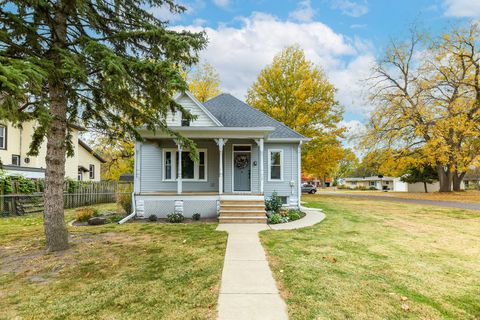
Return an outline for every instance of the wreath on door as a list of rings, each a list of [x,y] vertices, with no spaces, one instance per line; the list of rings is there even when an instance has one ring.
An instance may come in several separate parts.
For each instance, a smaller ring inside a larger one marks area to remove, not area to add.
[[[239,169],[243,169],[247,167],[249,165],[249,161],[247,155],[239,154],[240,155],[236,155],[234,162],[235,166]]]

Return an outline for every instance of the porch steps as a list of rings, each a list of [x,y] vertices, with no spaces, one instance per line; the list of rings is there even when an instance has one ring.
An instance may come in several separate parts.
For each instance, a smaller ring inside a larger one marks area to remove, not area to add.
[[[266,223],[267,219],[266,217],[264,201],[262,200],[221,200],[220,204],[219,219],[220,223]]]

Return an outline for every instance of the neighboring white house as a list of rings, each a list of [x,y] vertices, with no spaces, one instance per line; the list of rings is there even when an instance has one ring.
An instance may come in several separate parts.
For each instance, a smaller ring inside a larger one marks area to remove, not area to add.
[[[372,176],[370,177],[351,177],[347,178],[339,179],[338,184],[345,187],[350,189],[361,188],[371,189],[375,188],[377,190],[400,192],[423,192],[425,191],[423,183],[410,183],[402,182],[399,177],[386,177]],[[431,184],[427,184],[427,188],[428,192],[438,192],[440,188],[438,181]],[[463,181],[460,188],[465,190],[465,185]]]
[[[1,168],[7,175],[21,175],[28,178],[44,178],[46,164],[45,160],[46,152],[46,141],[41,145],[38,156],[27,156],[36,124],[32,121],[23,124],[21,128],[14,127],[10,124],[0,122],[0,154]],[[86,181],[100,181],[100,165],[106,161],[92,150],[86,143],[79,139],[79,132],[85,129],[76,126],[72,128],[72,138],[74,142],[74,156],[66,158],[66,177]]]
[[[174,211],[181,212],[187,217],[191,217],[193,213],[200,213],[202,217],[216,217],[219,213],[221,222],[265,222],[264,197],[271,197],[274,192],[280,196],[285,206],[298,207],[300,203],[301,155],[301,144],[308,139],[258,110],[253,108],[229,94],[222,94],[202,104],[191,93],[187,92],[176,96],[175,100],[197,117],[194,121],[189,122],[181,118],[181,113],[171,114],[167,117],[167,125],[174,131],[193,140],[196,144],[199,153],[198,162],[191,159],[189,150],[184,149],[171,134],[139,130],[145,141],[137,141],[135,147],[134,190],[137,216],[147,217],[154,215],[163,218]]]

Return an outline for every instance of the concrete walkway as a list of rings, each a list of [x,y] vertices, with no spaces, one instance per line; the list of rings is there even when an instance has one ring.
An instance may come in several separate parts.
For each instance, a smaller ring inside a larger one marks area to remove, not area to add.
[[[363,194],[338,193],[332,192],[320,192],[316,194],[319,195],[332,196],[343,197],[362,198],[379,200],[388,201],[394,201],[396,202],[429,205],[443,207],[463,209],[470,210],[480,210],[480,204],[450,201],[441,201],[418,199],[413,199],[403,198],[392,196],[383,196]]]
[[[302,211],[306,213],[305,217],[299,220],[288,223],[270,226],[263,224],[219,224],[217,230],[229,232],[218,304],[218,319],[223,320],[277,320],[288,319],[287,308],[279,293],[274,280],[258,235],[260,231],[269,229],[278,230],[288,230],[306,227],[319,223],[325,218],[325,214],[319,209],[314,209],[302,207]]]
[[[268,225],[262,224],[220,224],[216,230],[229,232],[218,305],[218,319],[223,320],[277,320],[288,319],[286,304],[280,296],[274,280],[258,235],[259,231],[268,229]]]
[[[302,207],[301,206],[301,210],[307,215],[301,219],[294,221],[286,223],[270,225],[268,226],[273,230],[290,230],[307,227],[314,225],[322,221],[325,217],[325,215],[321,209]]]

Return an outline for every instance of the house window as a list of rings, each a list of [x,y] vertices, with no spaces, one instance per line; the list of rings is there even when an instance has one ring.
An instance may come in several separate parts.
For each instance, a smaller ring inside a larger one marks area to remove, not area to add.
[[[6,141],[7,135],[7,128],[5,126],[1,126],[0,124],[0,149],[6,149],[7,143],[7,139]]]
[[[189,126],[190,126],[190,121],[189,119],[185,119],[183,114],[182,112],[181,125],[182,127]]]
[[[91,179],[95,179],[95,165],[91,164],[90,163],[89,170],[89,178]]]
[[[20,166],[21,164],[20,159],[21,161],[20,155],[14,155],[16,154],[12,155],[12,162],[11,160],[12,165],[16,166]]]
[[[193,160],[190,156],[190,151],[182,151],[182,180],[197,181],[207,181],[207,151],[204,149],[199,149],[199,158],[197,162],[193,161]],[[164,171],[163,180],[168,181],[175,181],[178,177],[179,153],[174,149],[170,149],[164,150]]]
[[[384,183],[387,185],[391,184],[390,183],[390,181],[385,181]]]
[[[283,151],[281,150],[269,150],[269,180],[283,180]]]
[[[374,187],[376,186],[376,182],[374,181],[370,181],[369,184],[369,186]]]

